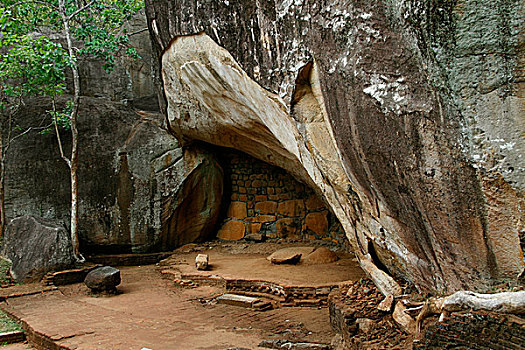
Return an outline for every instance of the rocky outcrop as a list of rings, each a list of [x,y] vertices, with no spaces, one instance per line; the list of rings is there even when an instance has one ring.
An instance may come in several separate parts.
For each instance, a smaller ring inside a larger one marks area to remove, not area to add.
[[[81,95],[91,97],[100,97],[121,102],[142,110],[157,111],[158,107],[157,91],[155,82],[157,59],[153,54],[151,42],[148,31],[144,11],[139,11],[125,26],[127,33],[131,34],[129,38],[129,45],[137,50],[140,59],[134,59],[121,52],[117,53],[114,64],[114,68],[108,73],[104,68],[106,62],[93,58],[83,58],[79,65],[81,80]]]
[[[159,240],[153,228],[160,228],[160,202],[155,208],[155,198],[160,201],[161,191],[159,178],[164,179],[162,171],[177,160],[177,143],[162,127],[162,118],[157,114],[138,113],[122,104],[104,99],[83,97],[81,101],[79,116],[80,150],[79,189],[80,199],[80,224],[79,231],[83,252],[115,252],[146,251],[152,249]],[[42,136],[35,132],[13,143],[7,162],[6,203],[7,216],[12,218],[22,215],[36,215],[68,222],[70,200],[68,170],[66,165],[59,157],[55,136],[51,133]],[[27,104],[27,108],[21,109],[18,119],[22,126],[36,125],[47,117],[45,111],[51,108],[49,100],[37,99]],[[70,149],[70,132],[64,131],[62,137],[65,149]],[[171,183],[171,189],[175,190],[176,184]]]
[[[49,220],[28,216],[23,216],[12,220],[8,223],[3,239],[2,252],[2,256],[10,260],[12,264],[10,272],[14,279],[18,282],[25,282],[38,280],[48,272],[71,268],[75,265],[76,260],[73,254],[69,232],[60,224]]]
[[[222,171],[211,154],[203,152],[183,151],[176,140],[167,130],[163,116],[158,113],[157,89],[155,84],[158,60],[152,52],[145,16],[142,11],[127,24],[131,45],[137,48],[140,59],[134,60],[124,55],[117,55],[114,70],[109,74],[103,69],[104,61],[84,58],[79,65],[82,86],[79,118],[80,150],[79,189],[80,207],[79,230],[82,252],[87,254],[145,252],[172,249],[181,244],[208,237],[213,228],[219,212],[222,194]],[[7,218],[13,218],[22,215],[34,215],[69,223],[70,202],[68,169],[59,156],[55,137],[51,131],[39,136],[38,130],[50,122],[46,111],[51,109],[51,102],[43,97],[27,101],[16,117],[16,122],[21,128],[32,127],[38,129],[14,141],[7,158],[6,205]],[[61,136],[66,150],[70,149],[70,132],[64,131]],[[60,40],[60,36],[55,34],[54,39]]]
[[[161,247],[165,251],[171,250],[176,247],[193,242],[201,242],[212,238],[215,233],[217,220],[220,214],[223,191],[223,174],[222,169],[211,154],[202,150],[193,149],[186,151],[184,156],[172,171],[180,178],[175,181],[179,184],[176,192],[164,196],[162,200]]]
[[[198,153],[182,150],[174,137],[169,134],[163,125],[163,118],[160,114],[134,110],[120,103],[101,99],[82,97],[79,116],[80,149],[79,190],[81,200],[79,229],[82,252],[87,253],[134,253],[174,249],[179,245],[208,237],[217,219],[222,198],[222,171],[211,155],[202,151]],[[59,157],[54,134],[39,135],[34,133],[13,143],[7,165],[7,197],[6,205],[8,217],[16,217],[22,215],[36,215],[68,222],[69,202],[68,170]],[[45,111],[51,108],[48,101],[38,98],[20,112],[20,120],[29,125],[34,125],[47,116]],[[65,149],[69,149],[70,135],[66,130],[62,136]]]
[[[495,283],[515,283],[524,266],[520,234],[523,240],[523,180],[518,169],[523,169],[523,160],[510,151],[524,148],[521,123],[523,98],[518,66],[523,57],[518,45],[522,34],[521,7],[518,1],[484,3],[474,0],[451,2],[438,8],[432,1],[336,1],[329,4],[317,1],[200,1],[197,7],[178,1],[146,1],[151,34],[162,61],[161,69],[168,117],[172,130],[183,143],[199,140],[236,149],[283,168],[318,192],[337,216],[365,269],[372,268],[371,257],[379,259],[391,273],[413,282],[421,291],[448,292],[460,289],[486,290]],[[503,133],[512,124],[513,134]]]

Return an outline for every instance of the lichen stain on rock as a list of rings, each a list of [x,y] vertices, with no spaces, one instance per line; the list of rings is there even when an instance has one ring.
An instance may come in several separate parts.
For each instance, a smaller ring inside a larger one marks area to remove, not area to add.
[[[120,244],[131,244],[130,219],[130,208],[133,195],[133,179],[129,169],[127,154],[122,152],[119,156],[119,165],[117,191],[117,203],[120,214],[120,219],[118,231],[118,240]]]

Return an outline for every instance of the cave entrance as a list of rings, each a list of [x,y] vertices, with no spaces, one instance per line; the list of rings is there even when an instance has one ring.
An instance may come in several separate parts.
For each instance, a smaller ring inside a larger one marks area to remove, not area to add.
[[[217,238],[224,240],[257,239],[263,238],[280,239],[291,241],[323,241],[341,247],[349,248],[349,244],[342,227],[337,218],[330,211],[314,190],[299,182],[291,175],[281,168],[269,164],[240,151],[223,148],[217,156],[224,171],[224,184],[223,211],[218,224]]]

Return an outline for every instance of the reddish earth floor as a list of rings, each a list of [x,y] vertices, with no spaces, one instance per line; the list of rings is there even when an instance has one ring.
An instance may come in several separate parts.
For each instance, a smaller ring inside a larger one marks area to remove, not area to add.
[[[213,298],[225,292],[218,287],[201,286],[193,289],[176,286],[171,280],[162,278],[157,266],[121,267],[122,283],[119,287],[121,294],[113,296],[92,296],[83,284],[76,284],[39,294],[7,299],[3,306],[8,311],[29,324],[36,331],[46,335],[68,349],[151,349],[155,350],[170,349],[226,349],[236,347],[258,349],[257,345],[264,339],[283,339],[312,342],[329,343],[334,335],[330,327],[328,309],[312,307],[285,307],[262,312],[235,306],[216,304]],[[303,265],[274,268],[264,257],[266,253],[255,257],[252,245],[244,247],[237,245],[228,251],[239,255],[232,256],[217,248],[209,252],[215,274],[222,270],[226,273],[246,273],[252,276],[278,278],[292,282],[303,282],[322,283],[340,281],[363,276],[352,261],[343,259],[326,266],[319,265],[311,266]],[[190,269],[193,253],[179,255],[180,262],[186,258]],[[333,270],[342,272],[334,275]],[[241,249],[245,254],[239,254]]]
[[[258,279],[281,284],[315,286],[338,283],[347,280],[355,281],[366,276],[359,266],[354,256],[347,253],[338,253],[339,259],[333,263],[310,265],[302,262],[296,265],[273,265],[265,258],[272,252],[284,247],[302,246],[299,244],[273,244],[269,243],[259,244],[232,244],[213,246],[207,249],[196,252],[180,252],[166,260],[163,264],[175,266],[183,274],[197,273],[203,275],[212,275],[217,274],[225,278],[233,278]],[[195,258],[198,253],[208,254],[211,265],[209,271],[199,272],[194,268]]]
[[[11,344],[0,346],[0,349],[3,350],[20,350],[35,349],[26,343],[19,343],[17,344]]]

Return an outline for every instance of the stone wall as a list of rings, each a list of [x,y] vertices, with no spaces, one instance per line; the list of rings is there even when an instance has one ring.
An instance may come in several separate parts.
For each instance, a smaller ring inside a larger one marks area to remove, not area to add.
[[[230,202],[224,222],[218,233],[218,237],[224,239],[242,239],[246,234],[259,233],[264,233],[267,237],[274,238],[321,240],[328,240],[339,245],[343,245],[348,242],[340,223],[311,188],[297,181],[288,173],[282,169],[256,159],[246,154],[233,152],[225,155],[223,164],[226,174],[226,182],[231,184]]]
[[[525,319],[512,315],[499,314],[486,312],[470,312],[453,314],[448,317],[442,322],[431,325],[425,330],[424,337],[420,343],[414,347],[419,350],[442,349],[471,349],[484,350],[523,349],[525,342]]]

